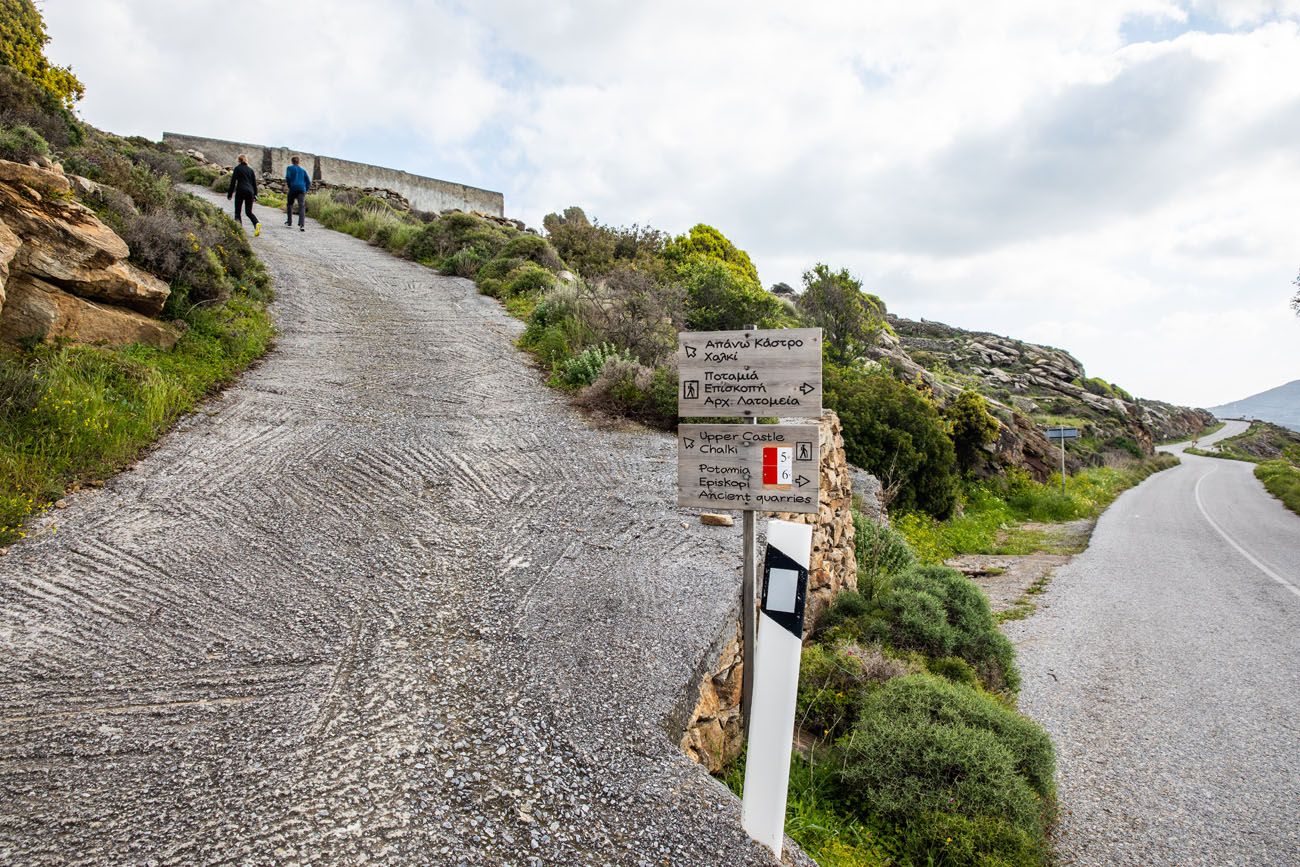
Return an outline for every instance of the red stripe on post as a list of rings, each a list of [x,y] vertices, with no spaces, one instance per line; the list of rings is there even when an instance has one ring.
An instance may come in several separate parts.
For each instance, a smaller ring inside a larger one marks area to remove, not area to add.
[[[776,447],[770,446],[763,448],[762,463],[762,478],[763,484],[777,484],[778,480],[778,451]]]

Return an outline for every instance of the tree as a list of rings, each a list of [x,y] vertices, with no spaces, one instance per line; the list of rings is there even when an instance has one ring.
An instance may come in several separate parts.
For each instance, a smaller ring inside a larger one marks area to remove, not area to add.
[[[686,324],[690,330],[739,330],[751,325],[762,327],[777,327],[783,324],[783,304],[777,297],[767,292],[756,283],[743,278],[725,263],[707,256],[697,254],[689,257],[674,269],[677,278],[686,289]]]
[[[985,446],[996,441],[999,429],[998,421],[989,413],[986,399],[974,390],[963,390],[945,409],[943,414],[948,426],[959,468],[968,474],[981,464]]]
[[[1300,291],[1298,291],[1291,301],[1291,305],[1295,311],[1297,316],[1300,316]],[[1300,288],[1300,276],[1300,275],[1292,282]]]
[[[71,108],[84,94],[84,87],[68,67],[52,66],[45,56],[44,49],[49,40],[42,17],[31,0],[0,0],[0,64],[14,68],[57,98],[64,107]]]
[[[862,291],[862,284],[845,269],[834,272],[821,263],[803,274],[804,290],[798,301],[799,310],[824,331],[824,343],[828,360],[838,364],[849,363],[861,355],[875,339],[883,326],[884,307],[880,299]]]
[[[955,452],[937,407],[926,395],[882,370],[866,371],[856,367],[827,364],[824,371],[825,404],[840,415],[847,460],[879,477],[886,490],[895,491],[890,507],[905,511],[919,509],[941,519],[951,515],[957,503],[958,481]]]
[[[739,277],[761,290],[758,273],[747,253],[737,247],[718,230],[705,224],[697,224],[685,235],[676,236],[665,244],[663,254],[671,266],[681,267],[694,258],[702,257],[722,263]]]

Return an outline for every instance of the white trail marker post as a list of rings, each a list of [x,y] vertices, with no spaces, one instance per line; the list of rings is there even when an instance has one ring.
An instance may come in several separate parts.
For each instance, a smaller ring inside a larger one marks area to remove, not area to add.
[[[762,595],[758,618],[756,662],[742,808],[742,825],[749,835],[781,857],[802,643],[803,624],[813,527],[772,518],[768,523]]]

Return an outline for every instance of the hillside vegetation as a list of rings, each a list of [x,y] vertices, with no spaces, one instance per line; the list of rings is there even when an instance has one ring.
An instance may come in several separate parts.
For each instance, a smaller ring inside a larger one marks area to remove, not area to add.
[[[174,421],[210,391],[230,379],[267,349],[274,330],[264,306],[269,297],[268,279],[242,231],[215,208],[176,189],[173,183],[184,178],[185,164],[168,150],[143,139],[122,139],[80,122],[70,109],[82,88],[70,74],[32,56],[46,44],[41,18],[29,1],[6,5],[0,14],[6,42],[0,61],[0,159],[46,165],[74,177],[77,198],[128,243],[131,262],[167,282],[171,290],[161,316],[183,333],[171,350],[135,345],[115,347],[38,339],[0,346],[0,545],[24,536],[24,521],[59,498],[68,487],[97,482],[130,461]]]

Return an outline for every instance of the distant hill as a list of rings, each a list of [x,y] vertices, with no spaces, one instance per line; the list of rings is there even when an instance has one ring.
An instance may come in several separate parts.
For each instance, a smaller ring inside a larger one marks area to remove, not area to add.
[[[1221,406],[1211,407],[1210,411],[1220,418],[1245,418],[1265,420],[1300,432],[1300,378],[1272,389]]]

